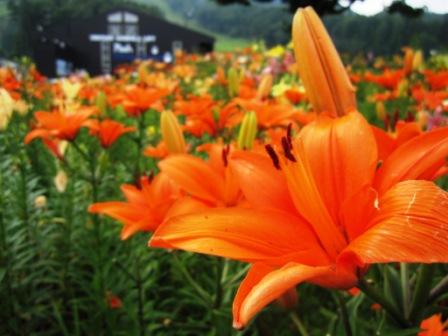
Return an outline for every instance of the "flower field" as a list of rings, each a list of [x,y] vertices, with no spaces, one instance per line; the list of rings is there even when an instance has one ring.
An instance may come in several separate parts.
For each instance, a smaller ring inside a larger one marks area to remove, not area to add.
[[[0,335],[386,335],[448,335],[448,212],[448,56],[442,54],[425,57],[421,51],[408,48],[395,57],[362,58],[339,55],[318,16],[309,8],[297,11],[292,26],[292,44],[268,49],[258,44],[240,51],[202,55],[178,53],[173,65],[144,60],[117,68],[113,76],[90,77],[83,73],[52,81],[44,77],[26,60],[18,69],[0,68]]]

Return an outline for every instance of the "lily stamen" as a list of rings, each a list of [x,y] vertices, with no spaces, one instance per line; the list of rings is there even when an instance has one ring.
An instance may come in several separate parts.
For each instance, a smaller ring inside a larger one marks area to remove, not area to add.
[[[277,170],[281,170],[279,158],[272,145],[268,144],[266,146],[265,144],[265,149],[268,154],[270,157],[274,166]]]
[[[281,141],[284,153],[284,156],[289,160],[293,162],[297,162],[296,158],[295,157],[292,152],[292,144],[288,139],[287,137],[282,137]]]

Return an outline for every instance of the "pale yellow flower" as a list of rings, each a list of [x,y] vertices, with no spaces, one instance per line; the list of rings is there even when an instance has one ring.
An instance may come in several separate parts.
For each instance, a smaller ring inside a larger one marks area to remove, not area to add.
[[[63,193],[66,189],[68,181],[68,178],[66,174],[63,170],[59,170],[54,179],[55,186],[58,192]]]
[[[67,100],[72,101],[75,99],[79,92],[81,88],[81,83],[77,82],[72,83],[70,80],[66,79],[62,79],[61,82],[61,87],[64,94]]]
[[[34,203],[35,208],[42,208],[46,206],[47,202],[47,200],[45,196],[44,195],[40,195],[35,198]]]
[[[16,100],[14,104],[14,111],[16,111],[19,115],[24,116],[29,110],[29,106],[25,101],[21,100]]]
[[[4,130],[6,128],[13,111],[14,107],[14,101],[6,90],[2,88],[0,88],[0,130]]]

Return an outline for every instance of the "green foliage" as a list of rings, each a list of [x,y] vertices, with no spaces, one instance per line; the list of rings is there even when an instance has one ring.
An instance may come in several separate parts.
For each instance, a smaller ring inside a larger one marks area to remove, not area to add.
[[[364,17],[348,12],[340,16],[330,16],[325,18],[324,21],[340,52],[349,52],[353,54],[371,52],[382,55],[389,55],[401,52],[400,47],[408,45],[428,52],[433,49],[441,51],[447,47],[444,38],[448,33],[448,15],[444,15],[426,14],[418,18],[411,18],[403,17],[397,14],[392,15],[383,13],[370,17]]]

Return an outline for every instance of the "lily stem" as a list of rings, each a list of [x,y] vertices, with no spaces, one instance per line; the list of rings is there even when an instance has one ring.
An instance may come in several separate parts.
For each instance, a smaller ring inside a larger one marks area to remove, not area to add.
[[[431,291],[428,299],[428,303],[432,303],[434,302],[442,295],[446,292],[448,291],[448,276],[447,274]]]
[[[216,269],[217,267],[216,276],[216,294],[214,304],[214,308],[219,308],[221,304],[223,292],[222,289],[222,278],[224,266],[224,260],[220,259],[216,259]]]
[[[292,321],[296,327],[299,332],[301,336],[309,336],[309,334],[306,329],[302,322],[298,316],[296,312],[291,312],[290,315],[290,317]]]
[[[362,278],[358,283],[358,288],[367,296],[375,302],[379,303],[384,310],[402,327],[408,327],[409,323],[402,315],[398,310],[388,299],[383,296],[381,292],[377,289],[371,286]]]
[[[145,131],[145,117],[143,112],[138,118],[138,126],[137,147],[137,153],[136,164],[134,174],[136,179],[139,178],[142,172],[141,165],[141,156],[143,147]]]
[[[427,303],[430,292],[431,286],[431,281],[434,271],[433,265],[429,264],[424,264],[420,266],[418,275],[412,303],[409,317],[410,321],[414,321],[418,318],[420,313]]]
[[[345,333],[346,336],[351,336],[353,335],[348,314],[347,309],[345,302],[340,293],[336,293],[335,296],[338,304],[343,325]]]
[[[409,318],[410,310],[410,295],[409,274],[409,265],[405,263],[400,263],[400,274],[402,290],[403,302],[403,310],[405,318],[407,319]]]
[[[181,272],[188,284],[194,289],[205,304],[209,306],[212,302],[212,300],[209,294],[196,282],[188,271],[179,259],[175,252],[171,254],[173,254],[173,258],[174,262],[177,267]]]
[[[146,333],[145,330],[144,304],[145,298],[144,299],[143,283],[141,273],[140,256],[137,256],[136,261],[136,277],[135,275],[136,281],[136,285],[138,297],[138,314],[139,326],[140,336],[145,336]]]

